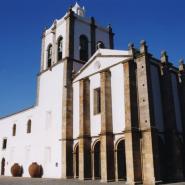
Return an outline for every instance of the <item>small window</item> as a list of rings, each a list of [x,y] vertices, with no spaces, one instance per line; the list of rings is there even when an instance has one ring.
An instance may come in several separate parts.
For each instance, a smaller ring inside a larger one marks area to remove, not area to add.
[[[52,46],[51,43],[48,47],[47,52],[47,68],[50,68],[52,63]]]
[[[29,120],[27,124],[27,133],[31,133],[31,120]]]
[[[14,124],[12,130],[12,136],[16,136],[16,124]]]
[[[99,114],[101,111],[101,93],[100,88],[96,88],[98,89],[94,89],[94,114]]]
[[[88,39],[85,35],[81,35],[80,38],[80,60],[87,62],[88,60]]]
[[[62,58],[63,42],[63,38],[61,36],[58,40],[57,46],[58,48],[58,53],[57,54],[58,60],[59,62]]]
[[[7,147],[7,139],[5,138],[4,137],[3,142],[2,148],[4,151]]]
[[[98,41],[96,47],[97,50],[101,48],[105,48],[105,46],[103,42],[102,41]]]

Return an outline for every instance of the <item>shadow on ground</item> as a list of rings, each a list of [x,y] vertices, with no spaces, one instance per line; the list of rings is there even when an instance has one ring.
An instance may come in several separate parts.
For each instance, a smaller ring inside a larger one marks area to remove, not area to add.
[[[84,185],[102,185],[107,184],[107,183],[102,183],[99,181],[88,181],[70,180],[52,179],[48,179],[42,178],[43,179],[32,178],[28,178],[10,177],[0,177],[0,185]],[[114,182],[108,183],[110,185],[118,185],[125,184],[125,182],[121,181],[123,182]],[[181,182],[183,183],[175,183],[169,185],[185,185],[185,182]]]

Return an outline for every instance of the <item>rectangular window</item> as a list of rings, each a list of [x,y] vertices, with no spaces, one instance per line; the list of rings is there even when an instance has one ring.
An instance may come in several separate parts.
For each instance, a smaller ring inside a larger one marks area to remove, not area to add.
[[[3,139],[3,144],[2,149],[6,149],[7,147],[7,139]]]
[[[100,88],[96,88],[98,89],[94,89],[94,114],[99,114],[101,111],[101,93]]]

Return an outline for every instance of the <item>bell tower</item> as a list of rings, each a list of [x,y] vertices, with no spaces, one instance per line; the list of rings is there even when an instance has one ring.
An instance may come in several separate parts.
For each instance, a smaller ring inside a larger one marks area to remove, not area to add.
[[[41,66],[41,72],[51,68],[61,61],[67,57],[74,59],[73,71],[77,71],[81,68],[83,64],[87,62],[89,58],[93,55],[98,48],[102,48],[113,49],[113,40],[114,34],[110,25],[106,27],[101,27],[103,26],[98,25],[93,17],[89,18],[86,17],[86,13],[85,8],[76,3],[73,7],[71,7],[65,15],[60,19],[54,21],[50,28],[46,29],[43,33],[42,38],[42,43]],[[71,22],[67,20],[72,15]]]
[[[40,69],[39,82],[40,85],[39,90],[39,101],[48,109],[52,104],[60,112],[57,116],[60,121],[61,127],[61,133],[60,137],[61,143],[61,174],[62,178],[69,178],[73,177],[73,89],[72,84],[73,80],[73,76],[93,55],[99,48],[104,48],[113,49],[113,33],[110,25],[105,28],[97,24],[96,20],[92,16],[90,19],[85,16],[85,8],[79,6],[77,2],[73,7],[72,6],[61,19],[54,21],[50,28],[47,29],[43,32],[42,39],[41,70]],[[42,97],[46,97],[50,97],[48,102]],[[55,106],[59,105],[59,107]]]

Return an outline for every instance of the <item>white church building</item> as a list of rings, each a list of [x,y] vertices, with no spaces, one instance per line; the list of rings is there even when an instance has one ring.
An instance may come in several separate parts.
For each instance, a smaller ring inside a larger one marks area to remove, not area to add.
[[[181,180],[183,176],[183,166],[181,166],[183,159],[179,153],[174,152],[169,156],[178,160],[170,160],[173,164],[160,165],[166,151],[174,151],[177,146],[172,144],[162,152],[159,148],[168,140],[164,130],[168,129],[165,123],[169,118],[171,129],[175,128],[182,143],[184,137],[182,116],[181,111],[183,107],[181,96],[176,92],[179,88],[179,83],[184,82],[182,77],[181,82],[177,79],[184,76],[184,63],[180,64],[180,70],[171,65],[166,52],[162,52],[161,61],[156,59],[149,53],[145,41],[141,42],[139,51],[131,43],[127,51],[114,49],[114,34],[110,25],[105,28],[97,24],[93,17],[89,19],[85,15],[85,9],[76,4],[60,20],[55,20],[51,27],[44,31],[42,38],[41,67],[37,79],[37,95],[36,104],[32,107],[5,117],[0,118],[0,155],[1,175],[12,176],[11,168],[16,162],[23,167],[23,177],[30,177],[28,168],[34,161],[43,167],[43,178],[77,178],[81,180],[90,179],[99,179],[103,182],[118,180],[125,180],[129,183],[143,182],[151,184],[164,180],[166,176],[173,172],[173,179]],[[175,111],[171,114],[166,113],[165,101],[168,97],[160,84],[163,69],[167,69],[170,64],[170,82],[166,80],[163,84],[173,84],[167,89],[172,88],[170,96],[173,97],[173,107]],[[174,165],[177,165],[178,173],[174,173]],[[164,168],[173,169],[164,174]]]

